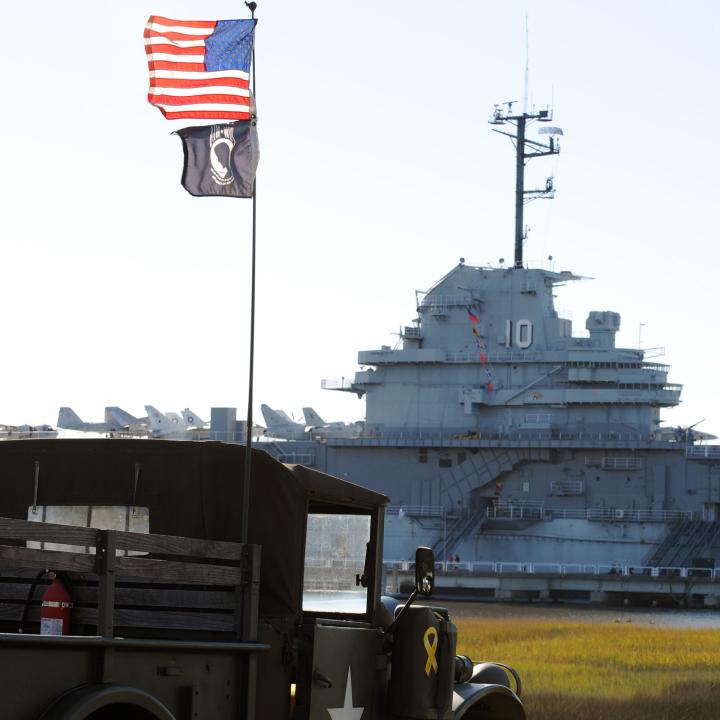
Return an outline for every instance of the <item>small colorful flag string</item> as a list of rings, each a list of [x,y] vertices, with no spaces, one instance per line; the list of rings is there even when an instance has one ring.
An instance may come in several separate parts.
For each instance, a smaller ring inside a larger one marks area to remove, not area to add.
[[[486,388],[488,392],[492,392],[494,388],[494,381],[491,368],[486,353],[486,345],[483,336],[477,326],[480,322],[480,318],[472,309],[468,304],[466,308],[468,320],[470,321],[472,330],[477,348],[480,362],[484,365],[487,379]]]

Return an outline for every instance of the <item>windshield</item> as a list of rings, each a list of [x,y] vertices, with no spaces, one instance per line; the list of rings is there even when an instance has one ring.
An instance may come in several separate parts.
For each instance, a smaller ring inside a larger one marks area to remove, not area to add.
[[[370,539],[371,519],[368,515],[327,513],[308,515],[306,542],[303,599],[303,610],[317,612],[365,614],[368,606],[368,589],[356,584],[356,577],[363,574],[367,544]]]

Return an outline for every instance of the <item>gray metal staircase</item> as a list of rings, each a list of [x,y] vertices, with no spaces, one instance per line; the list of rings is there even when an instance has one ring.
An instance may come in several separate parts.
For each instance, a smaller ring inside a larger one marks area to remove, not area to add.
[[[688,520],[672,524],[662,542],[647,558],[645,562],[648,567],[690,567],[694,558],[701,557],[709,554],[709,550],[720,538],[720,521],[708,521]]]
[[[458,503],[465,501],[470,493],[496,480],[505,473],[510,471],[520,463],[528,461],[549,461],[551,452],[546,448],[486,448],[476,453],[469,453],[465,461],[458,464],[450,470],[443,472],[440,477],[441,495],[445,507],[456,507]]]
[[[468,498],[473,491],[481,488],[498,479],[521,463],[531,460],[549,461],[551,452],[546,448],[486,448],[481,451],[468,454],[465,460],[450,470],[443,472],[440,477],[441,497],[445,506],[454,508]],[[485,513],[469,510],[440,531],[432,547],[437,557],[452,553],[459,542],[471,534],[480,530],[487,519]]]
[[[432,546],[432,549],[436,557],[447,560],[447,555],[453,553],[457,544],[463,539],[469,535],[480,530],[487,519],[485,513],[468,512],[455,519],[452,523],[439,533]]]

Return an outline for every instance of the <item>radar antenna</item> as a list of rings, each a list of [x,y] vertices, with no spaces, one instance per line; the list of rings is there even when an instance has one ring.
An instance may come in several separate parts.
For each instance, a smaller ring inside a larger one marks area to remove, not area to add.
[[[534,121],[547,122],[552,121],[552,110],[549,108],[535,112],[524,111],[519,114],[513,114],[511,102],[494,105],[494,111],[488,122],[493,125],[515,124],[516,129],[515,133],[493,128],[493,131],[510,137],[516,149],[516,191],[515,214],[515,251],[514,268],[523,268],[523,211],[524,203],[534,199],[555,197],[554,177],[548,177],[544,188],[526,190],[524,186],[524,173],[526,161],[537,157],[560,154],[558,137],[564,134],[559,127],[550,126],[541,128],[538,133],[550,135],[548,144],[526,138],[526,126]],[[507,104],[507,110],[501,106]]]

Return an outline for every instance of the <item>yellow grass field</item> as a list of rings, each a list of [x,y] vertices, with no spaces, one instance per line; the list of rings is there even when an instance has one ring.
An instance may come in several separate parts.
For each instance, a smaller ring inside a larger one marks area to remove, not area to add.
[[[458,628],[458,652],[476,660],[497,660],[513,666],[519,671],[523,684],[523,700],[530,720],[720,720],[720,630],[667,628],[627,623],[585,623],[528,618],[512,619],[455,617]]]

